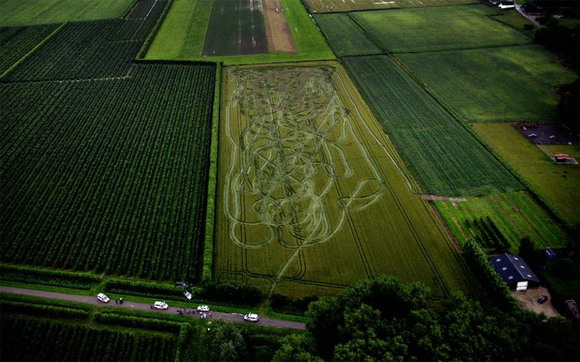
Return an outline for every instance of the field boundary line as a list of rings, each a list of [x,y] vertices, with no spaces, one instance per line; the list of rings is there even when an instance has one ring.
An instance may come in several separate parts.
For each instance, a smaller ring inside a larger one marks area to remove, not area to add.
[[[217,186],[219,154],[219,130],[221,102],[221,80],[222,68],[220,62],[216,66],[216,76],[214,88],[214,97],[211,138],[210,151],[210,161],[207,197],[205,232],[205,237],[201,281],[212,281],[213,277],[213,269],[215,233],[215,224],[217,209]]]
[[[144,58],[154,40],[158,33],[167,15],[174,4],[174,0],[167,0],[167,2],[164,9],[158,18],[154,26],[144,40],[142,46],[139,51],[135,56],[135,59],[140,59]],[[159,1],[156,0],[154,4],[155,4]],[[139,26],[140,28],[143,23]]]
[[[37,44],[28,52],[24,55],[17,61],[8,68],[5,72],[0,75],[0,81],[12,71],[20,65],[20,63],[27,59],[30,56],[38,49],[54,36],[69,22],[65,22],[60,25],[52,32],[48,35],[41,41]]]
[[[419,195],[423,194],[416,188],[418,186],[418,182],[402,169],[401,165],[394,158],[385,145],[375,134],[369,127],[367,123],[363,122],[364,125],[367,131],[380,146],[388,157],[404,180],[406,185],[409,192],[415,195]],[[343,88],[347,89],[345,82],[342,78],[341,74],[337,73],[339,79]],[[365,119],[362,115],[357,107],[355,107],[358,115],[361,119]],[[351,95],[349,93],[349,99],[351,103],[356,104]],[[390,137],[385,131],[383,133],[390,143]],[[363,96],[359,94],[360,98],[364,100]],[[345,67],[346,72],[348,73],[348,68]],[[353,84],[357,90],[358,93],[358,88]],[[370,112],[374,115],[374,113],[369,109]]]
[[[435,53],[439,53],[459,51],[465,51],[482,49],[497,49],[524,46],[534,45],[535,44],[531,38],[529,43],[510,43],[499,45],[495,45],[479,46],[459,48],[443,49],[430,50],[416,51],[388,51],[388,54],[394,54],[392,55],[401,54],[416,54]]]

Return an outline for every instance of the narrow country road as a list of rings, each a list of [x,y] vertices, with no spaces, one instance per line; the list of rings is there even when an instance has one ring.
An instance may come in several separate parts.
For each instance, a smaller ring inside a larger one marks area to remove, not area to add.
[[[123,304],[116,304],[112,301],[106,304],[98,301],[95,296],[84,296],[44,291],[0,286],[0,292],[22,295],[41,297],[62,300],[84,303],[93,305],[99,307],[103,306],[145,311],[154,313],[175,314],[183,308],[170,307],[166,310],[161,310],[151,309],[151,304],[138,303],[125,300]],[[262,326],[291,329],[305,330],[305,323],[276,319],[260,318],[259,322],[247,322],[243,320],[243,315],[235,313],[225,313],[212,311],[211,314],[206,313],[206,320],[213,320],[220,319],[237,323],[250,323]],[[193,318],[201,318],[200,313],[187,315]]]

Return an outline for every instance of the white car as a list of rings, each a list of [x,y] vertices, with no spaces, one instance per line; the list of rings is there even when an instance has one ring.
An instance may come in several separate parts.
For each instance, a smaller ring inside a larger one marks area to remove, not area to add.
[[[259,320],[259,315],[257,314],[251,313],[244,315],[244,320],[247,321],[254,322],[258,322]]]
[[[167,310],[169,306],[168,305],[168,304],[163,301],[156,301],[153,306],[153,308],[163,310]]]
[[[205,305],[201,305],[197,307],[197,311],[200,312],[209,312],[210,310],[209,306]]]
[[[110,298],[103,293],[99,293],[97,296],[97,298],[100,302],[107,303],[110,301]]]

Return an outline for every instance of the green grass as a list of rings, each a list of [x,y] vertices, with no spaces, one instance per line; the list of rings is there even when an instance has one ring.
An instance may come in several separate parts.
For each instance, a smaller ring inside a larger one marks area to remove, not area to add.
[[[274,53],[254,55],[209,57],[201,56],[206,32],[211,12],[212,2],[207,0],[186,1],[182,0],[176,0],[144,59],[216,61],[226,64],[245,64],[296,61],[331,59],[335,57],[318,28],[299,1],[291,0],[281,0],[281,4],[295,43],[298,52],[294,54],[284,53]]]
[[[346,14],[322,14],[313,16],[320,27],[334,52],[339,57],[353,55],[378,54],[385,52],[378,47],[367,37],[359,26]]]
[[[522,186],[474,137],[406,73],[389,58],[385,56],[370,56],[366,57],[343,58],[344,63],[376,115],[384,130],[392,139],[409,168],[420,181],[428,193],[447,196],[459,196],[476,195],[506,191],[521,190]]]
[[[502,11],[500,13],[493,15],[492,14],[490,18],[510,26],[522,32],[528,36],[533,37],[534,33],[533,32],[537,27],[537,25],[525,17],[515,9],[510,10]]]
[[[510,244],[510,252],[517,254],[521,239],[528,236],[537,248],[551,247],[556,248],[565,247],[569,237],[559,224],[534,201],[530,195],[524,192],[496,194],[481,198],[471,197],[464,201],[435,201],[434,203],[455,236],[462,243],[473,236],[464,222],[480,218],[490,218]]]
[[[371,39],[382,48],[391,52],[419,52],[522,44],[531,43],[531,39],[517,30],[491,19],[487,16],[497,11],[483,5],[466,5],[460,6],[360,12],[351,14],[352,18],[363,28]]]
[[[384,1],[382,2],[378,0],[305,0],[305,2],[310,11],[314,13],[321,12],[345,12],[359,10],[393,9],[398,8],[432,7],[464,4],[479,3],[478,1],[470,0],[423,0],[419,1],[415,0],[408,0]]]
[[[474,124],[473,128],[511,168],[517,172],[525,181],[530,188],[560,217],[571,227],[579,223],[580,219],[580,169],[579,165],[557,165],[539,148],[530,142],[509,124]],[[580,146],[558,146],[557,150],[564,150],[573,157],[580,158]]]
[[[219,281],[249,283],[267,291],[284,294],[294,298],[312,294],[333,294],[355,281],[382,274],[393,275],[406,282],[421,281],[430,286],[436,296],[443,296],[454,290],[469,291],[471,276],[458,251],[454,249],[428,204],[413,192],[416,187],[394,149],[343,68],[333,61],[274,67],[225,67],[221,110],[218,191],[214,276]],[[284,153],[293,157],[285,157],[271,145],[285,149]],[[276,127],[270,121],[272,116],[281,122]],[[282,190],[277,188],[282,181],[289,184]],[[269,193],[276,195],[276,199],[269,199]],[[251,135],[261,129],[260,135]]]
[[[540,46],[532,45],[525,46],[415,54],[399,54],[398,57],[411,69],[413,73],[426,83],[428,91],[460,117],[469,122],[517,121],[526,120],[549,122],[557,120],[557,108],[559,101],[558,86],[572,82],[576,76],[573,72],[555,62],[557,57]]]
[[[28,0],[2,0],[0,3],[0,27],[32,25],[92,20],[115,18],[122,16],[136,0]]]

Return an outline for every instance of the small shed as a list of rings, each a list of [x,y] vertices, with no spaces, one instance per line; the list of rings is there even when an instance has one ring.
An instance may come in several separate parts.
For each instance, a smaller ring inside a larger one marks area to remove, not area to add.
[[[539,285],[540,281],[522,258],[508,253],[505,253],[489,258],[489,260],[494,268],[510,288],[511,289],[522,290],[526,290],[530,287],[535,287]]]

